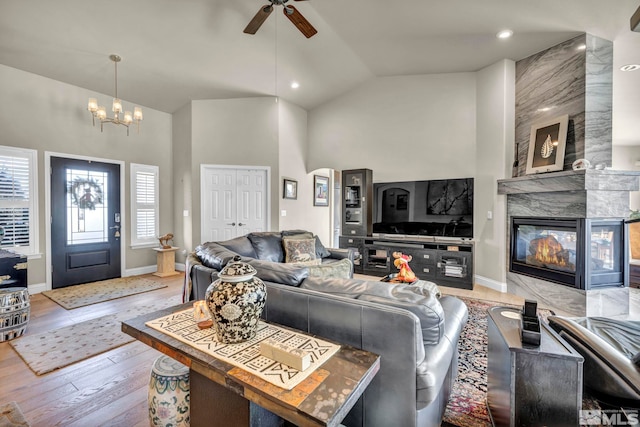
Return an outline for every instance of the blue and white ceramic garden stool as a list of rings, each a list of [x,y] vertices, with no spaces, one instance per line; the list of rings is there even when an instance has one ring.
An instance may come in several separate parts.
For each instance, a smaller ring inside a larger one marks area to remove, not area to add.
[[[166,355],[157,358],[152,366],[149,387],[148,398],[150,423],[151,427],[188,427],[190,423],[190,397],[189,368]]]

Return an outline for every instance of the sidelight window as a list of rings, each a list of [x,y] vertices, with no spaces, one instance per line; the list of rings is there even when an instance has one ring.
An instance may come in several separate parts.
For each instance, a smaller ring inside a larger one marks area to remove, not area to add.
[[[10,249],[23,254],[34,254],[38,251],[37,230],[37,151],[33,150],[4,146],[0,146],[0,248]]]
[[[159,235],[159,170],[158,166],[137,164],[131,163],[131,183],[132,229],[131,246],[146,246],[157,244],[157,239]]]

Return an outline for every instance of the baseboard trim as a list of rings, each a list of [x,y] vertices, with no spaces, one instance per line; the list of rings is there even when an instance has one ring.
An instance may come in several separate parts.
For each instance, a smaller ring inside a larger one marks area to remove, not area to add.
[[[485,277],[478,275],[474,275],[474,283],[481,285],[499,292],[506,293],[507,291],[507,284]]]
[[[178,271],[183,271],[183,273],[186,269],[186,265],[183,263],[175,263],[175,270]]]
[[[153,273],[157,271],[157,266],[155,265],[149,265],[151,266],[147,266],[129,269],[125,270],[124,276],[122,277],[126,277],[140,275]]]
[[[48,290],[47,285],[46,283],[37,283],[39,284],[34,284],[28,285],[28,291],[30,295],[36,294]]]

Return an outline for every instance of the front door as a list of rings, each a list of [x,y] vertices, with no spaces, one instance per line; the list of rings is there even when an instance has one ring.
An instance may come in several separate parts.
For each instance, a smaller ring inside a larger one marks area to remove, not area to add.
[[[267,183],[268,172],[264,169],[237,168],[219,168],[204,166],[202,170],[201,184],[202,202],[202,221],[201,238],[203,242],[227,240],[256,231],[267,231],[268,212],[269,206]]]
[[[52,288],[59,288],[71,285],[120,277],[121,272],[120,211],[120,165],[85,160],[51,157],[51,242],[52,264]]]

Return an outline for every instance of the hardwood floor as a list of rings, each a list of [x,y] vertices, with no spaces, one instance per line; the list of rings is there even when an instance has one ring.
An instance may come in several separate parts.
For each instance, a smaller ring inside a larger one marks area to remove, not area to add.
[[[0,344],[0,403],[16,401],[32,426],[71,426],[75,427],[112,426],[134,427],[139,426],[148,426],[147,399],[147,390],[150,368],[153,362],[161,353],[139,342],[134,342],[41,376],[35,375],[6,341]],[[26,335],[44,332],[126,309],[138,304],[143,304],[181,294],[182,276],[163,278],[149,275],[150,279],[166,283],[169,287],[71,310],[66,310],[43,295],[37,293],[31,297],[31,316]],[[476,285],[472,292],[453,288],[441,287],[443,293],[518,304],[522,304],[521,298],[501,293]]]
[[[41,376],[36,376],[7,342],[0,343],[0,403],[16,401],[32,426],[68,426],[89,427],[106,425],[128,427],[149,425],[147,406],[147,389],[151,364],[161,353],[139,342],[131,343]],[[40,293],[31,296],[31,316],[25,335],[40,333],[116,312],[135,306],[181,294],[183,275],[167,278],[161,278],[149,275],[150,279],[166,283],[169,287],[71,310],[66,310]]]

